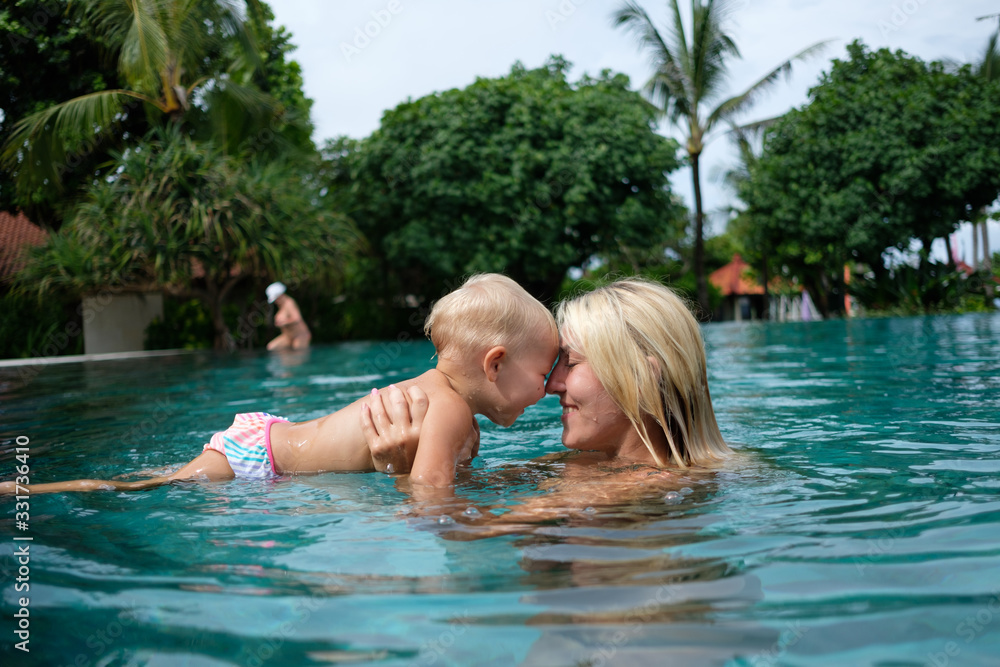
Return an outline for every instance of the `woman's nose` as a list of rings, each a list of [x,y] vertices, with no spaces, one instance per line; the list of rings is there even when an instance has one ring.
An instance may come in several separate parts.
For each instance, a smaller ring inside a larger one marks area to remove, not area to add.
[[[545,389],[546,393],[551,394],[559,393],[565,390],[565,364],[557,364],[550,373],[545,385]]]

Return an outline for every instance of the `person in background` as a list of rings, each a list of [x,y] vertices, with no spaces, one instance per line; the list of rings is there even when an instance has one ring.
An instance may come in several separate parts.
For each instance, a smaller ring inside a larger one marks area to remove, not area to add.
[[[267,349],[271,351],[282,350],[297,350],[306,348],[310,345],[311,333],[303,319],[295,300],[286,293],[286,286],[280,282],[274,282],[266,288],[268,303],[276,304],[278,308],[274,318],[274,324],[281,329],[281,334],[267,344]]]

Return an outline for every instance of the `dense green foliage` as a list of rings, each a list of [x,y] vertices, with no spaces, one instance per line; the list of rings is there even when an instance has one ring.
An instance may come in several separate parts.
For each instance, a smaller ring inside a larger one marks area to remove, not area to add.
[[[976,275],[968,276],[962,271],[946,263],[926,260],[919,267],[906,264],[899,265],[883,275],[875,277],[856,279],[851,283],[849,292],[867,311],[880,314],[907,315],[930,313],[950,313],[984,311],[992,308],[991,300],[986,297],[983,289],[985,276]]]
[[[71,98],[120,86],[114,59],[108,56],[105,42],[96,37],[69,8],[69,0],[13,0],[0,8],[0,147],[7,142],[16,123],[23,118]],[[21,207],[31,220],[46,226],[58,228],[68,205],[72,206],[75,196],[61,196],[53,183],[24,184],[20,192],[15,189],[14,172],[0,168],[0,210],[13,211]],[[69,153],[60,172],[65,192],[74,195],[97,174],[108,159],[108,150],[122,147],[128,136],[138,128],[140,136],[148,127],[141,113],[119,121],[119,134],[108,138],[104,146],[93,146],[93,150]]]
[[[12,299],[24,299],[29,292],[57,302],[87,293],[154,289],[165,291],[172,321],[161,321],[149,331],[149,345],[199,346],[206,341],[218,347],[258,344],[267,331],[267,308],[260,295],[263,284],[275,278],[308,290],[334,291],[344,259],[363,244],[353,227],[333,211],[320,208],[309,101],[303,94],[301,68],[287,57],[294,48],[285,29],[272,27],[271,9],[256,0],[189,3],[181,0],[86,0],[71,3],[20,0],[0,10],[0,27],[12,48],[0,50],[0,77],[4,85],[3,132],[6,166],[0,192],[6,209],[24,205],[36,220],[58,230],[17,279]]]
[[[25,88],[5,123],[11,124],[0,156],[15,178],[18,204],[61,196],[66,176],[87,185],[95,173],[79,172],[76,165],[117,134],[116,143],[125,148],[140,139],[151,124],[184,123],[188,131],[233,153],[241,149],[277,156],[294,147],[314,150],[309,139],[308,102],[301,93],[301,78],[296,67],[283,59],[290,48],[287,34],[269,28],[270,11],[254,0],[249,1],[245,12],[242,4],[221,0],[194,3],[177,0],[139,0],[131,4],[113,0],[82,0],[61,11],[62,23],[58,28],[92,41],[91,50],[97,48],[107,54],[103,61],[116,60],[117,73],[102,71],[84,78],[85,83],[42,97]],[[31,48],[19,42],[20,51],[12,55],[11,70],[18,73]],[[67,99],[70,90],[82,90],[83,94]],[[62,97],[57,104],[50,105],[51,97]],[[23,32],[25,16],[17,27]]]
[[[82,322],[79,299],[48,297],[42,300],[30,295],[16,293],[0,294],[0,353],[0,358],[49,357],[70,354],[79,354],[83,352]]]
[[[842,273],[845,263],[860,263],[882,282],[887,272],[882,253],[890,248],[908,249],[915,238],[927,249],[933,239],[946,236],[1000,195],[1000,86],[975,75],[968,67],[951,74],[938,63],[927,64],[902,52],[870,51],[857,41],[848,47],[849,60],[834,60],[832,68],[810,92],[810,104],[791,112],[766,132],[763,155],[750,166],[750,178],[742,182],[739,195],[747,203],[746,244],[758,264],[766,256],[772,270],[795,277],[810,290],[824,314],[835,310],[842,299],[826,297],[842,293]]]
[[[33,253],[31,262],[18,277],[23,289],[37,291],[162,290],[171,295],[200,299],[211,313],[217,348],[229,344],[229,332],[223,316],[223,307],[236,287],[249,281],[259,286],[278,276],[290,284],[332,276],[359,242],[351,226],[335,214],[316,208],[317,186],[299,165],[278,159],[248,161],[226,155],[211,144],[194,141],[175,128],[157,132],[146,142],[117,156],[114,179],[99,182],[63,229]]]
[[[582,265],[593,255],[657,246],[680,237],[684,225],[680,208],[669,190],[668,173],[678,167],[676,142],[654,133],[653,109],[628,87],[628,77],[607,73],[572,84],[565,79],[568,63],[555,57],[545,67],[529,71],[517,64],[507,77],[477,80],[474,84],[401,104],[384,115],[380,128],[365,140],[330,142],[325,151],[332,200],[349,212],[371,243],[373,253],[367,266],[357,267],[357,280],[399,303],[407,295],[423,304],[451,289],[466,273],[501,270],[543,299],[554,297],[569,267]]]

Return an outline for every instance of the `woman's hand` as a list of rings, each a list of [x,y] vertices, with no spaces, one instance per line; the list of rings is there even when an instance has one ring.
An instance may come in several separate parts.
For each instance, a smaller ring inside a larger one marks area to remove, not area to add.
[[[374,389],[368,402],[362,404],[360,415],[361,428],[371,453],[372,459],[377,470],[393,474],[408,473],[413,464],[423,420],[428,408],[428,400],[425,392],[416,386],[411,386],[405,395],[396,385],[391,385],[381,393]]]

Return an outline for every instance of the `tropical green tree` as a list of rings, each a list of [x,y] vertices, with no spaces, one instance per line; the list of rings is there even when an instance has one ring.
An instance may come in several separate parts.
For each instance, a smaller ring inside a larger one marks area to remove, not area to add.
[[[472,85],[406,102],[384,114],[380,128],[365,140],[331,142],[325,151],[332,204],[350,214],[372,244],[373,264],[365,283],[382,285],[383,294],[412,295],[425,302],[438,297],[464,275],[479,271],[504,271],[540,298],[554,297],[569,267],[584,265],[593,255],[629,248],[648,248],[683,235],[682,209],[669,189],[668,173],[678,167],[677,143],[654,133],[654,109],[629,87],[628,77],[607,72],[572,84],[565,79],[569,64],[556,56],[545,66],[531,71],[515,64],[509,76],[478,80]]]
[[[0,5],[0,146],[6,144],[17,122],[30,114],[41,111],[68,98],[119,87],[117,69],[101,55],[106,46],[87,29],[73,12],[68,11],[69,0],[17,0]],[[13,172],[0,168],[0,210],[13,211],[20,208],[35,222],[58,229],[69,198],[56,196],[45,182],[17,193]],[[90,153],[70,155],[62,179],[66,191],[75,193],[101,170],[101,165],[109,160],[107,150],[122,148],[125,136],[145,133],[148,127],[145,118],[137,113],[119,123],[121,131]]]
[[[883,255],[888,248],[906,252],[914,239],[921,241],[925,262],[933,239],[946,237],[1000,193],[1000,84],[983,80],[968,65],[952,74],[939,62],[927,64],[902,52],[870,51],[857,41],[848,46],[848,60],[834,60],[831,69],[809,93],[810,103],[787,114],[765,132],[763,155],[750,166],[750,178],[743,182],[739,192],[752,222],[745,243],[760,258],[768,256],[770,268],[797,278],[807,287],[824,314],[836,311],[841,299],[828,297],[843,294],[842,278],[844,265],[862,263],[881,281],[888,277]]]
[[[246,159],[230,156],[212,144],[197,143],[174,127],[155,130],[149,139],[117,156],[113,178],[100,180],[64,227],[31,255],[28,265],[18,276],[18,291],[44,294],[56,290],[83,293],[106,290],[142,291],[157,290],[176,297],[201,299],[212,316],[216,348],[225,348],[230,338],[222,308],[240,283],[258,283],[277,278],[294,283],[336,275],[359,245],[359,236],[345,218],[317,205],[319,194],[316,182],[299,163],[270,159]]]
[[[691,0],[691,31],[685,27],[678,0],[669,0],[670,17],[665,36],[638,2],[627,0],[613,16],[614,25],[631,32],[653,60],[654,73],[645,86],[645,92],[668,119],[682,130],[691,169],[695,205],[693,262],[697,281],[698,302],[704,314],[710,312],[704,257],[704,217],[701,186],[700,159],[712,130],[744,112],[783,75],[789,74],[794,63],[817,53],[825,46],[825,42],[814,44],[779,65],[741,93],[717,102],[725,87],[727,59],[741,57],[733,38],[726,31],[725,22],[732,10],[732,3],[727,0]]]
[[[262,61],[247,20],[247,11],[260,13],[262,5],[258,1],[215,0],[195,3],[185,0],[80,0],[74,18],[99,43],[116,55],[120,87],[100,87],[90,92],[22,117],[15,123],[0,159],[15,175],[19,191],[34,192],[45,184],[60,188],[62,172],[75,154],[86,153],[126,120],[145,115],[156,123],[192,117],[191,127],[231,151],[260,128],[267,126],[282,107],[253,83],[253,76]]]

